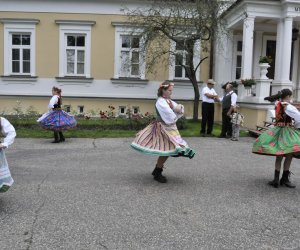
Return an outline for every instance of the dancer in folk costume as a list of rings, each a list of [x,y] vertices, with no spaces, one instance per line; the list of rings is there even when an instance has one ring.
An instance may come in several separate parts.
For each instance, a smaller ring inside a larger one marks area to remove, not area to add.
[[[4,150],[14,142],[14,138],[16,137],[16,133],[14,128],[6,118],[0,117],[0,131],[4,138],[3,142],[0,142],[0,192],[6,192],[12,185],[14,181],[13,181],[6,159]]]
[[[276,95],[265,98],[267,100],[272,102],[278,100],[275,105],[276,109],[276,121],[275,126],[262,134],[257,138],[253,146],[252,153],[276,156],[274,180],[270,181],[269,184],[278,189],[279,184],[291,188],[295,188],[295,185],[290,180],[290,167],[293,157],[300,158],[300,127],[299,112],[295,111],[296,108],[290,104],[292,97],[292,91],[288,89],[284,89]],[[283,157],[285,157],[283,165],[283,172],[282,177],[279,182],[279,178]],[[294,128],[292,119],[295,119],[295,126]]]
[[[61,93],[61,89],[57,88],[58,87],[53,87],[52,90],[52,95],[53,95],[49,103],[48,108],[48,112],[44,114],[37,120],[43,128],[49,130],[54,131],[54,139],[53,143],[57,143],[66,141],[65,140],[65,139],[62,132],[63,130],[67,130],[76,126],[77,123],[74,117],[61,109],[62,101]]]
[[[163,167],[169,156],[175,157],[180,156],[192,158],[194,157],[195,153],[181,137],[176,125],[176,121],[183,116],[184,110],[183,105],[176,103],[170,99],[174,84],[168,81],[164,81],[159,87],[157,96],[158,96],[155,107],[156,107],[157,119],[151,123],[144,129],[138,133],[131,145],[137,151],[147,154],[159,156],[157,162],[156,166],[152,173],[156,181],[163,183],[167,182],[166,177],[162,175]]]

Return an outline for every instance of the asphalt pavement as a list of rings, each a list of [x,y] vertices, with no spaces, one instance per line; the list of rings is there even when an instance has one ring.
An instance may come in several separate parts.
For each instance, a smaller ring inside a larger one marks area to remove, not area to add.
[[[65,143],[53,144],[47,139],[17,139],[12,147],[5,152],[15,183],[8,192],[0,195],[0,250],[93,249],[237,249],[300,249],[300,160],[292,160],[292,179],[297,186],[296,190],[283,187],[276,189],[268,186],[267,182],[273,178],[275,158],[251,154],[252,138],[242,138],[237,143],[227,139],[209,138],[186,138],[191,147],[195,149],[197,153],[194,159],[170,158],[164,171],[169,183],[163,184],[154,181],[151,174],[157,157],[140,154],[129,147],[132,138],[106,139],[67,139]]]

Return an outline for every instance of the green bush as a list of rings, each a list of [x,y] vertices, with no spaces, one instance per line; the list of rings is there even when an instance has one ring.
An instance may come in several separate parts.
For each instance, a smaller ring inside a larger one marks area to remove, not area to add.
[[[132,119],[121,118],[105,119],[85,119],[82,117],[76,117],[77,123],[77,129],[81,130],[130,130],[137,131],[142,129],[148,125],[152,121],[156,119],[152,116],[141,118],[136,119],[132,118]],[[16,129],[21,128],[34,129],[39,127],[39,124],[37,122],[38,116],[18,115],[20,116],[12,115],[8,115],[4,117],[7,118],[11,122]],[[178,120],[177,125],[178,129],[183,130],[187,128],[187,119],[183,117]]]

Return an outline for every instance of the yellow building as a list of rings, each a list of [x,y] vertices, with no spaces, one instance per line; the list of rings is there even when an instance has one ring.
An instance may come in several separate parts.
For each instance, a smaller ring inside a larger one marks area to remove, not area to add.
[[[0,69],[1,73],[0,84],[0,113],[12,113],[18,104],[24,112],[32,109],[42,113],[46,111],[51,92],[52,86],[62,87],[63,103],[66,110],[75,113],[87,113],[98,114],[100,110],[108,110],[108,105],[115,106],[117,114],[124,114],[129,106],[136,112],[154,112],[154,103],[159,84],[166,79],[174,81],[176,86],[174,90],[173,98],[185,104],[188,118],[192,116],[192,102],[194,95],[192,85],[184,75],[174,71],[176,66],[162,65],[155,75],[145,72],[145,64],[142,60],[141,42],[138,36],[133,35],[124,15],[122,1],[68,1],[64,0],[56,1],[47,0],[39,1],[26,1],[16,0],[8,1],[0,0],[0,40],[5,42],[0,44]],[[198,82],[207,80],[209,60],[200,66]],[[135,1],[126,1],[126,6],[133,8],[143,7],[144,2],[140,4]],[[195,57],[200,59],[200,51],[198,50]]]

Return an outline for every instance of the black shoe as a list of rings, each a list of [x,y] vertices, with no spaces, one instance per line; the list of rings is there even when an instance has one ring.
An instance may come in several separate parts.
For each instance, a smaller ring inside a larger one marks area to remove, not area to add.
[[[167,181],[166,177],[162,175],[162,173],[163,169],[161,168],[155,167],[155,168],[152,173],[153,177],[154,175],[154,180],[155,180],[161,183],[166,183]]]
[[[289,188],[295,188],[296,186],[296,185],[292,183],[289,179],[291,173],[288,169],[287,171],[283,171],[283,174],[281,179],[280,180],[280,185],[282,186],[284,185]]]
[[[65,142],[65,138],[60,138],[59,142]]]
[[[60,140],[55,140],[53,141],[51,142],[53,143],[60,143]]]
[[[225,138],[227,137],[223,135],[219,135],[221,136],[218,136],[218,138]]]
[[[278,188],[279,186],[279,179],[280,171],[275,170],[274,176],[274,180],[267,183],[270,185],[274,187],[274,188]]]

